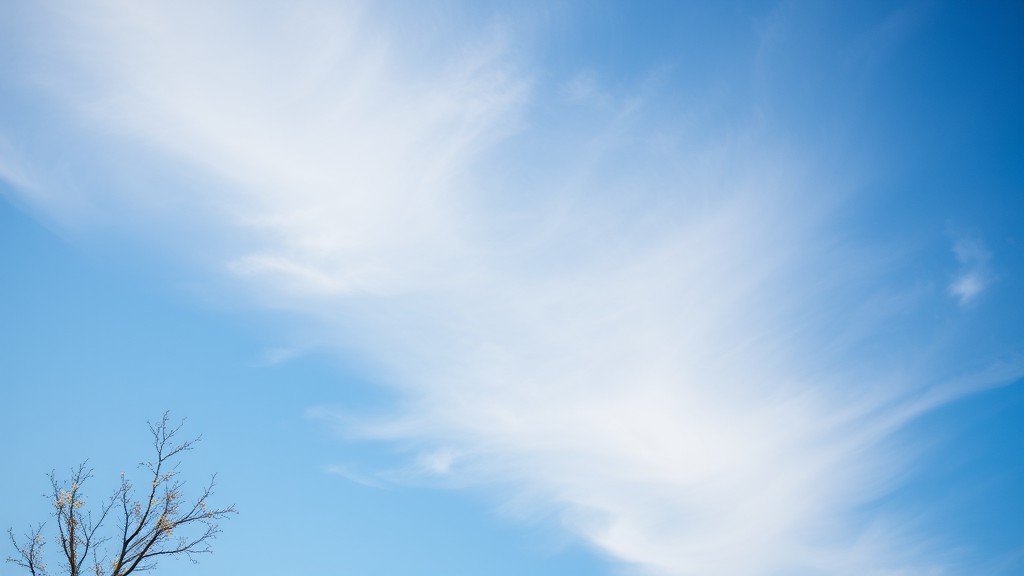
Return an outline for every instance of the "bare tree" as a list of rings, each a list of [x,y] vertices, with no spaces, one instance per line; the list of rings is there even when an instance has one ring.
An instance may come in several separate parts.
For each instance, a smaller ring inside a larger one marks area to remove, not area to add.
[[[140,499],[133,483],[122,472],[119,485],[111,497],[95,510],[87,510],[81,486],[93,476],[85,462],[72,470],[68,480],[59,480],[53,471],[49,475],[56,528],[55,543],[59,545],[62,558],[62,572],[71,576],[83,576],[88,572],[98,576],[127,576],[133,572],[153,569],[161,557],[183,556],[195,562],[197,555],[211,552],[210,542],[220,531],[218,522],[237,512],[233,506],[222,508],[209,507],[208,500],[213,493],[215,475],[194,500],[187,500],[183,494],[184,482],[178,478],[179,457],[192,449],[199,438],[179,442],[176,436],[183,424],[172,425],[166,412],[158,423],[149,423],[155,458],[139,465],[146,469],[149,482],[142,491],[144,497]],[[32,576],[50,576],[43,554],[45,524],[40,524],[28,531],[20,544],[12,529],[8,534],[18,554],[6,560],[28,570]],[[118,529],[113,535],[104,535],[101,529],[111,516],[118,516]],[[117,542],[115,546],[105,546],[110,541]]]

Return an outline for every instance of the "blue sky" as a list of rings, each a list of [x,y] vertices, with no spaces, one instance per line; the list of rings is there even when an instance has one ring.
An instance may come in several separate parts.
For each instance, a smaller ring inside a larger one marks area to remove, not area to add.
[[[240,509],[201,564],[171,563],[163,571],[327,574],[1008,575],[1024,572],[1024,114],[1024,9],[1013,3],[650,2],[468,3],[137,3],[100,1],[0,7],[0,432],[4,433],[0,517],[17,532],[46,516],[45,473],[91,459],[95,499],[146,454],[145,422],[169,410],[204,440],[182,465],[195,484],[217,471],[220,498]]]

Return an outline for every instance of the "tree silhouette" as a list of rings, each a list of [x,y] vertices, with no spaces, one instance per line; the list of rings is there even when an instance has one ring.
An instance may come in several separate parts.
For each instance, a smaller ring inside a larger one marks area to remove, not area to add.
[[[208,500],[213,494],[215,474],[194,500],[187,500],[183,492],[185,483],[177,477],[180,457],[199,441],[199,437],[180,442],[175,438],[184,422],[171,426],[168,412],[158,423],[149,422],[155,459],[139,464],[148,471],[149,484],[139,492],[123,472],[118,487],[110,498],[95,510],[87,509],[81,486],[94,475],[85,462],[72,470],[69,478],[61,481],[53,471],[49,475],[56,528],[55,542],[59,545],[62,558],[62,573],[72,576],[83,576],[88,573],[98,576],[127,576],[133,572],[153,569],[162,557],[184,556],[196,563],[198,555],[211,552],[210,542],[220,531],[218,522],[236,513],[234,506],[223,508],[210,507]],[[43,552],[46,523],[40,523],[26,533],[20,545],[13,531],[8,532],[17,555],[6,559],[28,570],[32,576],[50,576]],[[118,530],[111,535],[100,530],[111,517],[118,517]]]

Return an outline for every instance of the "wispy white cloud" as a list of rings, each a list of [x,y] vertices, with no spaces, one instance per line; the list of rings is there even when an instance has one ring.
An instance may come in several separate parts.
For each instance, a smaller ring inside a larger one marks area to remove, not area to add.
[[[991,280],[991,274],[989,266],[991,255],[982,242],[976,239],[961,238],[953,245],[953,252],[959,265],[959,270],[948,286],[949,294],[958,300],[959,304],[963,306],[970,304],[987,288]]]
[[[919,341],[899,346],[903,361],[864,355],[888,319],[913,313],[915,300],[880,312],[869,305],[881,293],[901,290],[887,282],[884,268],[849,248],[833,213],[847,192],[754,126],[710,139],[691,138],[636,97],[601,101],[607,104],[534,125],[529,56],[511,51],[497,23],[479,37],[448,29],[425,31],[402,18],[314,3],[286,13],[256,17],[247,9],[103,2],[95,6],[68,5],[43,39],[63,37],[67,51],[51,82],[83,124],[77,137],[136,153],[159,174],[189,173],[189,186],[140,189],[124,184],[124,167],[109,163],[101,204],[196,258],[213,260],[232,285],[258,302],[300,314],[326,345],[343,346],[372,358],[383,384],[397,389],[402,405],[386,415],[343,414],[346,431],[413,447],[411,471],[457,484],[500,486],[499,497],[517,514],[555,511],[568,530],[647,573],[676,575],[924,572],[929,556],[884,507],[864,510],[908,473],[907,453],[890,439],[907,420],[959,394],[1021,377],[1020,361],[987,379],[955,378],[927,361]],[[174,195],[201,232],[192,236],[169,235],[164,195]],[[569,105],[602,93],[594,75],[554,83],[568,88]],[[966,245],[957,251],[964,267],[977,271],[978,256]],[[950,291],[966,303],[982,289],[965,285]],[[331,470],[359,482],[378,483],[344,466]]]
[[[20,190],[27,191],[35,188],[26,173],[26,171],[17,158],[19,155],[13,145],[6,139],[0,139],[0,179],[12,186],[16,187]]]
[[[355,483],[372,488],[383,488],[384,484],[372,476],[372,474],[368,474],[357,472],[343,465],[335,464],[325,468],[325,472],[338,476]]]

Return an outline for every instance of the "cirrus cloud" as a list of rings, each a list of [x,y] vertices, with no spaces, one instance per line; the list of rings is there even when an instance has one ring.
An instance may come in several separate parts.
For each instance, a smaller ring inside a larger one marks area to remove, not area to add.
[[[562,526],[611,556],[654,575],[927,573],[935,564],[896,511],[877,505],[910,471],[911,454],[893,436],[912,418],[968,392],[1021,378],[1022,366],[960,374],[929,358],[937,345],[925,336],[904,344],[887,341],[884,325],[919,318],[922,298],[889,278],[889,268],[840,224],[839,207],[856,200],[848,189],[813,169],[815,155],[775,139],[756,123],[696,138],[640,92],[616,95],[588,71],[554,82],[563,96],[550,102],[528,55],[511,49],[517,22],[488,21],[487,34],[454,35],[369,9],[308,3],[297,9],[257,15],[240,5],[198,6],[101,2],[91,5],[63,4],[48,14],[32,53],[49,105],[76,121],[39,137],[70,162],[69,173],[90,173],[85,186],[70,190],[48,179],[50,198],[85,198],[102,221],[165,243],[259,306],[283,308],[305,323],[317,344],[358,352],[373,360],[381,384],[399,391],[400,404],[387,414],[333,413],[349,434],[412,446],[411,477],[487,487],[516,515],[554,511]],[[982,291],[988,255],[977,245],[957,243],[956,254],[964,268],[949,290],[964,305]],[[340,464],[331,470],[369,484],[382,481]],[[146,167],[142,177],[124,158]],[[107,156],[91,167],[96,149]]]

